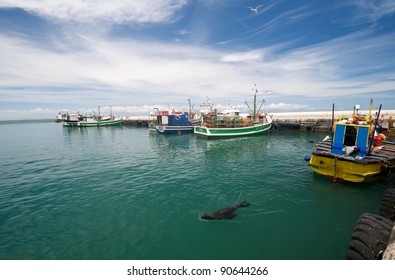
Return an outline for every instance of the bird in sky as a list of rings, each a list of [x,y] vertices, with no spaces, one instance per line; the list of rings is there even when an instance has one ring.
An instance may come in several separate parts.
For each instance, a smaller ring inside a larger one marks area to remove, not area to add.
[[[258,14],[259,13],[259,9],[264,5],[259,5],[254,8],[252,7],[246,7],[249,8],[254,14]]]

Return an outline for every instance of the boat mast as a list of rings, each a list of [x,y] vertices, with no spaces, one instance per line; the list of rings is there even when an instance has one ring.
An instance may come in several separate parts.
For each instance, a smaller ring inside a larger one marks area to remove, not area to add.
[[[254,108],[253,117],[254,121],[258,121],[256,119],[256,98],[258,91],[257,87],[256,89],[256,83],[255,85],[255,89],[253,89],[254,93]]]
[[[334,108],[335,104],[333,102],[332,107],[332,118],[331,133],[331,150],[332,152],[334,137]]]
[[[265,102],[265,100],[263,99],[261,104],[258,110],[257,111],[257,115],[259,113],[262,107]]]
[[[373,101],[373,98],[372,97],[370,101],[369,116],[369,121],[370,123],[371,115]]]
[[[256,99],[258,91],[257,87],[256,89],[256,85],[255,83],[255,88],[251,89],[254,91],[254,103],[253,110],[251,110],[250,106],[248,104],[246,100],[245,103],[248,107],[250,111],[252,111],[253,114],[253,121],[257,121],[256,115],[257,117],[256,104]]]
[[[189,112],[188,119],[191,119],[191,112],[192,114],[191,110],[192,111],[191,107],[191,103],[190,99],[188,99],[189,107]]]
[[[246,100],[245,103],[250,111],[250,112],[254,112],[253,111],[247,102]]]
[[[375,120],[374,128],[372,132],[371,141],[370,139],[369,147],[367,155],[368,156],[370,155],[372,146],[374,141],[375,132],[377,127],[378,121],[380,114],[382,106],[382,104],[380,104],[378,114]]]

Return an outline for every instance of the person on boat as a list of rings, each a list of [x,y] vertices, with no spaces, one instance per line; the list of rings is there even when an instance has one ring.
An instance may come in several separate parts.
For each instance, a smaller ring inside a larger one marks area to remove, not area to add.
[[[390,115],[388,119],[388,128],[389,130],[393,128],[393,122],[392,115]]]
[[[356,146],[344,146],[344,149],[343,147],[342,151],[344,154],[355,158],[355,157],[360,156],[359,151],[360,153],[360,148]]]
[[[377,133],[377,132],[376,130],[377,136],[375,133],[374,142],[374,146],[377,147],[381,146],[383,141],[387,139],[387,136],[385,134],[381,133]]]
[[[361,155],[359,155],[360,149],[360,148],[356,146],[355,145],[353,151],[348,155],[351,156],[355,158],[356,157]]]
[[[378,136],[377,130],[375,130],[375,125],[373,120],[370,125],[369,132],[369,137],[371,137],[374,132],[375,136],[374,134],[375,137]]]

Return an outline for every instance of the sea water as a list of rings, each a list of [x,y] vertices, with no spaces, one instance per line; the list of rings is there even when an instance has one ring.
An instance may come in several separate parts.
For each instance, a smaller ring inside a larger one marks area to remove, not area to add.
[[[382,192],[393,183],[390,179],[365,184],[335,183],[322,176],[313,173],[303,158],[309,155],[314,144],[324,138],[327,134],[295,131],[274,131],[255,137],[215,140],[203,140],[191,135],[159,135],[143,128],[125,126],[90,128],[67,128],[55,122],[16,122],[0,122],[0,259],[146,259],[186,260],[211,259],[268,259],[281,260],[304,259],[345,259],[352,232],[358,218],[363,212],[378,213]],[[213,212],[246,200],[252,205],[236,210],[237,216],[233,219],[216,221],[199,219],[202,214]]]

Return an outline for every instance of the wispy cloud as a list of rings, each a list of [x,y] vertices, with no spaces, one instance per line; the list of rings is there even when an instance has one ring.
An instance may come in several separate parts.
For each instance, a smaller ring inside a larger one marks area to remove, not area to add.
[[[251,99],[251,88],[255,83],[264,90],[269,89],[274,92],[267,97],[267,108],[273,110],[302,110],[306,104],[298,105],[296,100],[320,97],[333,98],[345,96],[373,96],[379,93],[386,96],[395,88],[393,45],[395,41],[395,30],[377,34],[371,29],[327,37],[308,43],[301,39],[302,35],[295,37],[291,27],[322,11],[307,5],[287,10],[274,0],[266,12],[279,9],[273,16],[265,15],[253,19],[261,21],[248,31],[235,20],[234,26],[240,27],[236,35],[222,36],[221,32],[211,33],[212,22],[208,20],[201,25],[202,14],[210,12],[209,8],[233,7],[240,2],[221,4],[211,0],[196,3],[197,16],[191,6],[189,24],[167,26],[167,31],[170,37],[165,40],[159,40],[153,36],[135,36],[134,31],[125,36],[116,37],[104,22],[135,24],[150,23],[170,23],[186,15],[179,12],[190,4],[188,0],[110,1],[88,1],[32,0],[17,1],[0,0],[0,7],[17,7],[59,23],[65,22],[90,24],[59,24],[57,29],[45,34],[38,41],[33,37],[0,30],[0,110],[3,104],[29,103],[35,110],[26,110],[27,114],[44,115],[61,108],[87,110],[96,105],[113,105],[113,112],[136,113],[143,115],[159,104],[185,105],[189,97],[195,103],[202,102],[208,95],[215,104],[240,104]],[[367,1],[354,1],[362,16],[370,11],[376,15],[371,19],[383,17],[394,11],[392,1],[375,1],[371,7]],[[288,30],[280,39],[270,40],[279,30]],[[175,42],[177,36],[185,38],[185,43]],[[15,113],[6,108],[0,114]],[[143,24],[142,29],[152,31],[147,26]],[[228,29],[228,21],[221,30]],[[211,36],[216,43],[208,43]],[[240,8],[247,13],[243,4]],[[329,11],[333,6],[325,6]],[[270,102],[271,97],[277,102]]]
[[[94,96],[99,101],[109,98],[114,102],[140,105],[172,102],[185,104],[187,96],[197,101],[202,100],[208,95],[214,98],[240,100],[248,96],[250,87],[254,84],[273,90],[275,94],[306,96],[335,96],[343,94],[371,93],[379,91],[388,91],[394,89],[393,72],[388,64],[392,56],[392,43],[395,38],[394,34],[380,36],[370,39],[359,33],[322,43],[284,52],[278,57],[276,48],[272,46],[243,53],[238,53],[202,47],[171,43],[162,43],[129,39],[115,40],[113,38],[82,35],[73,35],[74,39],[78,38],[80,49],[71,48],[68,52],[55,52],[45,49],[25,40],[1,36],[0,75],[8,78],[0,80],[0,96],[3,101],[13,102],[31,99],[45,98],[46,102],[59,102],[67,98],[69,102],[86,104]],[[145,104],[140,104],[143,95]]]
[[[265,21],[265,23],[258,28],[251,30],[250,32],[255,34],[259,34],[263,33],[268,34],[274,31],[291,23],[295,23],[304,20],[317,11],[310,9],[310,5],[306,5],[293,9],[284,11],[284,12],[274,17],[269,20]]]
[[[158,23],[170,21],[179,18],[179,10],[183,8],[188,2],[187,0],[156,0],[134,1],[115,0],[109,1],[86,0],[82,1],[78,0],[21,0],[17,1],[9,0],[0,0],[0,7],[5,8],[19,8],[31,13],[47,18],[61,21],[86,22],[91,22],[103,20],[118,23],[128,22],[137,23]]]
[[[360,21],[364,21],[375,22],[380,19],[384,17],[395,13],[395,1],[391,0],[353,0],[351,3],[357,7],[357,11],[354,20]]]
[[[276,111],[292,111],[305,110],[309,110],[309,106],[308,105],[298,104],[292,104],[280,102],[281,103],[271,103],[265,106],[267,107],[265,107],[269,112]]]
[[[75,102],[83,101],[85,96],[95,93],[104,96],[110,92],[113,99],[118,94],[120,99],[127,100],[132,103],[139,102],[139,96],[146,96],[145,102],[156,101],[166,101],[173,98],[178,102],[185,98],[186,93],[196,96],[206,89],[218,89],[213,93],[226,92],[226,90],[219,91],[220,88],[230,89],[226,86],[228,78],[236,80],[237,70],[233,67],[226,64],[218,63],[222,54],[206,48],[167,43],[159,43],[129,39],[116,41],[112,38],[104,37],[99,38],[73,35],[74,40],[78,39],[79,50],[72,48],[66,52],[53,52],[28,41],[4,36],[0,37],[3,43],[0,47],[1,75],[8,78],[0,80],[2,100],[13,101],[20,101],[30,94],[32,99],[52,91],[52,97],[48,100],[55,100],[63,94]],[[245,83],[244,79],[240,78],[241,83]],[[54,88],[58,89],[55,93]]]
[[[272,64],[276,62],[277,66],[272,68],[279,72],[273,76],[282,77],[289,82],[283,85],[279,84],[277,90],[291,94],[303,94],[303,96],[311,96],[318,95],[322,97],[327,96],[333,96],[371,94],[382,91],[391,91],[395,86],[395,81],[391,79],[393,72],[392,66],[388,65],[388,57],[395,58],[391,50],[395,34],[379,36],[373,38],[365,37],[363,33],[356,33],[318,44],[304,47],[294,50],[289,51],[280,58],[273,61]],[[293,88],[289,88],[291,84]]]
[[[253,50],[255,51],[241,52],[237,53],[229,54],[226,55],[221,58],[221,61],[226,62],[238,62],[257,61],[263,59],[264,55],[261,50]]]

